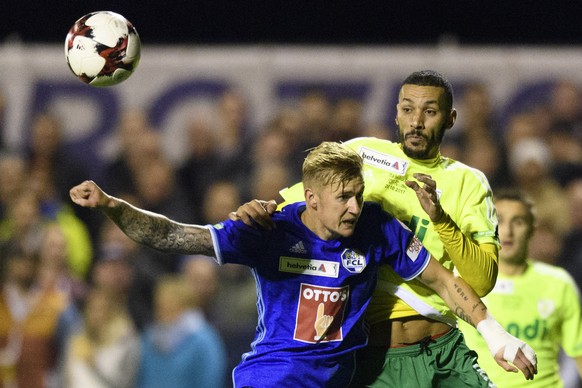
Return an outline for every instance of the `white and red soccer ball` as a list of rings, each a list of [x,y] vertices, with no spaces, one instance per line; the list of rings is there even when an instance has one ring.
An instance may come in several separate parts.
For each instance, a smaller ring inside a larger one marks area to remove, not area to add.
[[[93,86],[110,86],[115,85],[129,78],[138,65],[140,59],[141,45],[138,33],[132,24],[122,15],[109,11],[99,11],[87,14],[76,21],[70,29],[65,39],[65,56],[70,69],[79,78],[84,82]]]

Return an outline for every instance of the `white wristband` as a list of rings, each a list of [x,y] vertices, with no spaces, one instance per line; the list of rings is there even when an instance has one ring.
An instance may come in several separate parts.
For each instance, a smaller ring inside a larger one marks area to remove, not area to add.
[[[535,353],[531,347],[524,342],[511,335],[488,313],[487,318],[479,322],[476,327],[478,331],[486,342],[491,353],[494,356],[504,347],[503,359],[507,361],[514,362],[516,356],[519,349],[521,349],[530,362],[535,365],[537,362]]]

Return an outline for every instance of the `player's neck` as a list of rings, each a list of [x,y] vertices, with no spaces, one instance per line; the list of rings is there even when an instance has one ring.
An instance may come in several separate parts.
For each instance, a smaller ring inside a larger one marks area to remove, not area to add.
[[[517,276],[522,275],[525,271],[527,267],[527,263],[525,260],[516,262],[510,262],[499,259],[499,272],[507,276]]]

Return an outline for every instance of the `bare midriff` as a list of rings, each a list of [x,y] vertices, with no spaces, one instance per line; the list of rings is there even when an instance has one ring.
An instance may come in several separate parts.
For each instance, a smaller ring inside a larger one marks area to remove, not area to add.
[[[401,318],[378,322],[370,327],[370,337],[368,346],[375,347],[400,347],[415,344],[427,337],[437,337],[446,333],[451,330],[451,326],[441,322],[422,317],[413,317]]]

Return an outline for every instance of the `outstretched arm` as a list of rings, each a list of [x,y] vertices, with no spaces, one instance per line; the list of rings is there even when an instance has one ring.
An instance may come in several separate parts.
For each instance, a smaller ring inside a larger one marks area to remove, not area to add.
[[[479,296],[484,296],[490,292],[494,286],[497,278],[498,270],[497,258],[498,250],[497,245],[488,243],[479,245],[463,234],[459,227],[442,208],[437,198],[436,189],[436,182],[428,175],[419,173],[414,175],[424,186],[420,186],[416,181],[407,181],[406,185],[415,191],[421,205],[433,223],[434,227],[458,272],[471,286]]]
[[[178,223],[162,215],[140,209],[118,198],[108,195],[94,181],[85,181],[71,189],[69,194],[73,202],[79,206],[98,209],[108,216],[128,237],[137,242],[157,250],[170,253],[193,254],[199,254],[209,256],[215,256],[211,235],[209,230],[203,226]]]
[[[438,293],[457,316],[475,327],[482,335],[497,363],[507,371],[516,372],[520,369],[527,380],[532,379],[537,372],[537,364],[535,352],[525,343],[506,332],[489,313],[485,305],[470,286],[461,278],[456,276],[445,268],[435,259],[431,257],[430,262],[421,274],[419,279]],[[515,367],[508,363],[513,363]]]

